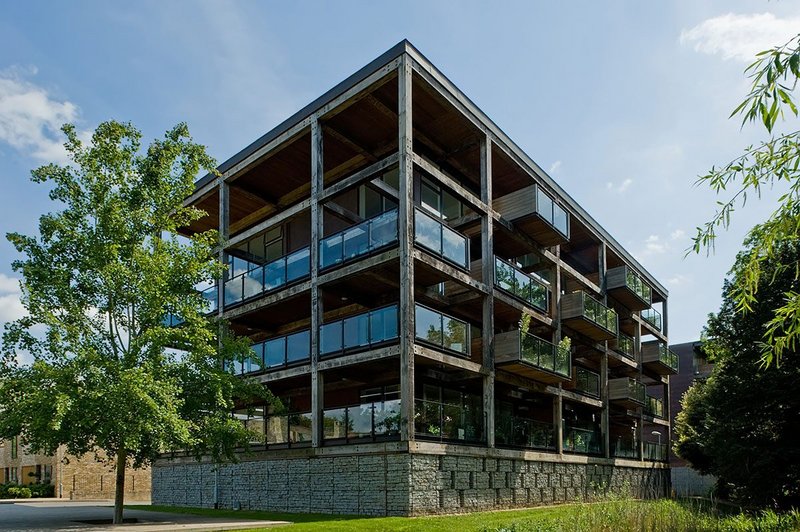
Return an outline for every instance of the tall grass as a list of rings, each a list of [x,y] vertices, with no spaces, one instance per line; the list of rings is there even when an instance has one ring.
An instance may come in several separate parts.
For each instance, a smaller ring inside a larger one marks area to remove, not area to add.
[[[497,532],[583,532],[607,532],[630,531],[665,532],[685,531],[692,532],[779,532],[800,530],[800,512],[796,511],[784,514],[777,514],[771,511],[764,511],[754,515],[743,514],[725,515],[710,506],[691,502],[679,502],[671,500],[641,501],[625,498],[610,498],[601,502],[577,505],[569,512],[556,519],[540,520],[520,520],[506,527],[490,529]]]

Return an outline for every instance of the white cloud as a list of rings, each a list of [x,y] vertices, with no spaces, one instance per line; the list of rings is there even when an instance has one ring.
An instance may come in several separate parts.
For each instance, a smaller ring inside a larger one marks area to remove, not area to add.
[[[694,45],[694,50],[711,55],[720,54],[724,60],[733,59],[748,62],[752,62],[758,52],[783,44],[800,31],[800,17],[778,18],[770,12],[756,14],[735,14],[731,13],[708,19],[690,29],[681,31],[680,43],[684,45]]]
[[[19,280],[0,273],[0,330],[4,323],[16,320],[26,315],[26,311],[20,300],[20,295]]]
[[[549,169],[549,174],[553,174],[557,172],[561,167],[562,165],[562,160],[558,160],[553,163],[552,164]]]
[[[674,287],[687,284],[690,280],[690,278],[682,274],[676,274],[667,279],[667,284]]]
[[[674,241],[674,240],[678,240],[682,238],[686,235],[685,231],[681,229],[676,229],[670,233],[670,239]]]
[[[8,145],[41,161],[63,163],[68,161],[60,129],[64,123],[76,121],[78,115],[78,106],[68,101],[60,101],[54,98],[44,89],[24,79],[19,69],[0,71],[0,140]],[[35,75],[35,69],[31,69],[30,73]]]
[[[606,185],[607,190],[613,191],[620,194],[625,192],[630,186],[633,182],[632,178],[627,178],[618,185],[612,182],[608,182]]]
[[[643,248],[637,255],[644,257],[663,254],[669,251],[670,247],[669,243],[661,239],[661,237],[657,235],[650,235],[645,239]]]

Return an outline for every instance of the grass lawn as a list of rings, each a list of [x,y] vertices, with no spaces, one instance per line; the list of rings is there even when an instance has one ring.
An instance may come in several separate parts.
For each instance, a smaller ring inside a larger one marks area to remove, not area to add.
[[[320,531],[441,531],[454,532],[488,531],[520,532],[527,531],[579,531],[596,532],[628,530],[669,531],[711,531],[715,532],[774,531],[778,532],[800,530],[800,512],[780,515],[768,512],[754,516],[742,514],[730,515],[720,514],[692,503],[668,500],[650,501],[636,501],[628,499],[619,499],[589,504],[585,503],[517,510],[485,512],[445,516],[407,518],[403,517],[366,518],[357,516],[333,516],[325,514],[293,514],[259,511],[216,510],[159,506],[125,506],[133,509],[196,514],[227,518],[247,518],[269,520],[292,521],[285,528],[288,532]]]

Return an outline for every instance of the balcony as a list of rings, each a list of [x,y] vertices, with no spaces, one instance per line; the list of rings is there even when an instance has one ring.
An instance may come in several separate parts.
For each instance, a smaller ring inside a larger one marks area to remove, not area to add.
[[[422,343],[469,359],[470,353],[470,328],[468,323],[419,304],[415,306],[415,337]]]
[[[249,263],[254,267],[244,272],[238,273],[224,282],[224,303],[226,307],[236,304],[279,289],[310,276],[310,249],[306,247],[266,264],[259,266]]]
[[[665,342],[656,341],[654,342],[647,342],[642,344],[642,363],[644,367],[660,375],[678,374],[679,364],[679,355],[669,349]]]
[[[227,362],[227,366],[236,374],[240,375],[287,367],[310,362],[310,330],[305,330],[299,332],[274,338],[255,344],[251,347],[251,355],[242,361]]]
[[[649,461],[667,461],[667,444],[649,442],[645,441],[643,444],[643,459]]]
[[[660,332],[662,331],[662,317],[660,313],[656,310],[652,308],[642,310],[641,314],[641,318],[648,324],[653,328]]]
[[[606,275],[607,292],[624,305],[631,310],[643,310],[651,307],[652,295],[652,291],[649,285],[644,282],[641,277],[627,266],[623,265],[615,268],[609,269]]]
[[[621,332],[618,335],[617,339],[611,342],[611,346],[614,351],[635,362],[635,342],[633,338]]]
[[[323,415],[323,436],[325,444],[361,443],[396,439],[399,435],[401,414],[400,405],[400,398],[378,402],[366,403],[348,407],[325,409]]]
[[[484,423],[482,410],[466,408],[461,405],[450,404],[427,400],[415,399],[415,413],[414,428],[416,436],[422,439],[441,441],[472,443],[484,442]]]
[[[393,341],[398,338],[398,307],[396,304],[323,324],[320,328],[320,356],[324,357],[370,349]]]
[[[600,375],[597,373],[581,367],[576,367],[575,372],[575,383],[574,390],[580,393],[595,398],[600,398]]]
[[[645,398],[646,394],[644,384],[637,381],[632,378],[625,377],[625,378],[608,379],[608,388],[609,400],[614,402],[619,405],[629,409],[635,409],[645,404]]]
[[[602,454],[600,439],[600,435],[597,431],[589,430],[581,428],[565,426],[563,430],[563,451],[580,454],[590,454],[597,455]]]
[[[527,304],[532,307],[545,313],[549,312],[549,305],[550,291],[549,286],[542,281],[524,272],[512,264],[498,257],[495,257],[495,273],[494,282],[495,286]]]
[[[612,449],[612,456],[616,458],[637,459],[639,458],[639,452],[638,445],[635,440],[618,437]]]
[[[564,243],[569,240],[569,214],[536,184],[530,186],[494,200],[492,205],[503,217],[513,222],[522,231],[530,236],[542,246],[552,246]]]
[[[464,270],[469,270],[469,239],[465,236],[452,229],[442,221],[429,215],[417,207],[414,214],[415,232],[414,230],[415,243],[421,246],[438,257]]]
[[[523,331],[515,330],[495,335],[495,361],[497,366],[523,376],[543,382],[550,383],[563,382],[571,378],[571,355],[568,349],[554,344]]]
[[[510,447],[555,450],[554,424],[515,416],[498,416],[495,432],[496,441],[497,445]]]
[[[217,286],[215,285],[200,291],[200,294],[204,301],[204,308],[202,312],[205,316],[216,312],[218,308],[217,290]],[[181,325],[184,321],[184,319],[176,314],[172,313],[167,313],[162,321],[163,325],[170,327],[175,327]]]
[[[321,270],[328,269],[372,253],[396,243],[398,239],[398,211],[394,209],[339,232],[320,241],[320,249],[319,258]]]
[[[271,415],[266,418],[266,446],[291,447],[307,447],[311,445],[312,421],[311,412],[304,412],[279,415]]]
[[[662,399],[647,395],[643,410],[645,414],[655,418],[655,417],[664,419],[664,403]]]
[[[616,312],[593,298],[583,291],[577,291],[563,296],[561,302],[561,315],[562,321],[574,330],[596,341],[609,340],[618,336],[618,320]]]

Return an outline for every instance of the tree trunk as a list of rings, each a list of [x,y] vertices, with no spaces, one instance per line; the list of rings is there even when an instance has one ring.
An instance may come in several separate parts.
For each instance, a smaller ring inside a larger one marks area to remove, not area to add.
[[[124,491],[125,485],[125,477],[127,456],[127,452],[124,448],[117,451],[116,466],[116,472],[115,495],[114,511],[113,524],[123,524],[123,519]]]

